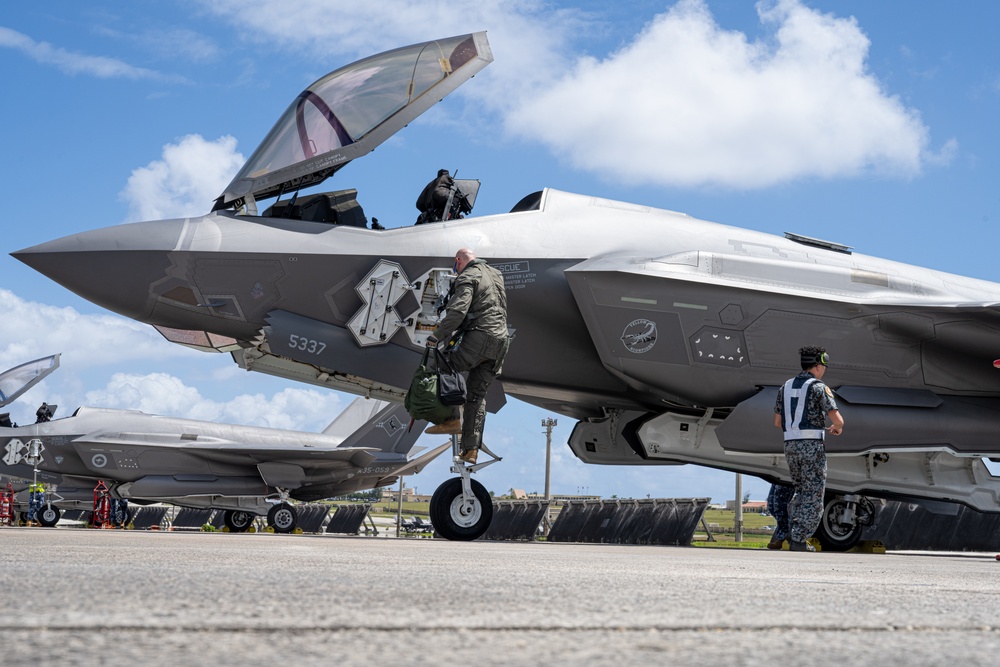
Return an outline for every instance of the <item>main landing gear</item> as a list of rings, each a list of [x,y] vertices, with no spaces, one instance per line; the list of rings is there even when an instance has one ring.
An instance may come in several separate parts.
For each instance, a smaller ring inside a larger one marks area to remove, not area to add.
[[[292,533],[297,526],[297,512],[293,506],[286,502],[280,502],[272,507],[268,512],[267,517],[267,523],[273,529],[275,533]]]
[[[256,516],[252,513],[236,510],[226,510],[224,513],[224,525],[233,533],[243,533],[248,531],[253,524]]]
[[[819,526],[814,534],[824,551],[845,552],[857,545],[860,540],[864,528],[872,524],[875,516],[875,507],[868,498],[855,494],[838,495],[829,495],[825,498],[826,502]]]
[[[297,511],[293,505],[287,502],[287,496],[269,500],[269,502],[273,503],[266,516],[267,524],[275,533],[293,533],[297,526]],[[249,531],[257,517],[255,513],[239,510],[226,510],[224,514],[224,524],[231,533],[244,533]]]
[[[439,486],[432,496],[429,509],[431,522],[438,534],[446,539],[456,541],[472,541],[483,535],[488,529],[493,517],[492,497],[479,482],[471,479],[471,474],[503,459],[489,450],[485,445],[480,447],[480,453],[490,456],[491,460],[471,465],[467,465],[459,459],[459,435],[452,435],[453,463],[450,471],[461,476],[449,479]]]

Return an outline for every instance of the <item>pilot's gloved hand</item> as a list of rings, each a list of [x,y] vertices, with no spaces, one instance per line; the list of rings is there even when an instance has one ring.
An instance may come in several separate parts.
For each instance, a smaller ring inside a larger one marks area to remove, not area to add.
[[[439,342],[437,338],[432,335],[427,338],[426,343],[427,348],[436,348]]]

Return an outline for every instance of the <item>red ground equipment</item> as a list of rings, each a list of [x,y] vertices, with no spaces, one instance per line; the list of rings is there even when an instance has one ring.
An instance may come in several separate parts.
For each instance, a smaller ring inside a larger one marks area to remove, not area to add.
[[[11,483],[8,482],[5,489],[0,490],[0,525],[13,525],[15,513],[14,506],[14,491]]]
[[[100,480],[94,490],[94,496],[93,509],[91,523],[94,528],[101,528],[110,525],[110,490],[102,479]]]

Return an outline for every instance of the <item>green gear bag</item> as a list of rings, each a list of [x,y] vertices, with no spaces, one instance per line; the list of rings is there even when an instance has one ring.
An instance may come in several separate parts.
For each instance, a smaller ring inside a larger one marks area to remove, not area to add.
[[[427,366],[429,349],[426,348],[420,365],[414,374],[410,387],[404,399],[404,405],[408,413],[416,420],[424,420],[438,424],[453,418],[453,407],[441,403],[438,390],[438,371]]]

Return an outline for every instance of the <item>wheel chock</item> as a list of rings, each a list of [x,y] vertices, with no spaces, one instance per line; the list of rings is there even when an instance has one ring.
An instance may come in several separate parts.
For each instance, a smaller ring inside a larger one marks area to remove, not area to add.
[[[299,535],[300,535],[304,534],[303,530],[299,527],[296,527],[292,532],[292,534]]]
[[[815,552],[821,552],[822,548],[820,543],[817,538],[811,537],[806,539],[806,544],[811,545],[815,550]],[[781,550],[785,551],[789,551],[791,542],[790,538],[783,541],[782,544]]]
[[[861,540],[856,546],[849,550],[850,553],[886,554],[886,549],[884,543],[879,540]]]

